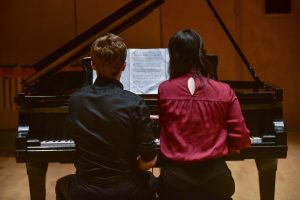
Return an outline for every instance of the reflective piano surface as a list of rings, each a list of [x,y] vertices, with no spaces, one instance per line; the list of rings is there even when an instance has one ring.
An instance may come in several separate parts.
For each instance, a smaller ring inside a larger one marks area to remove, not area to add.
[[[69,95],[51,96],[26,96],[20,93],[18,99],[22,99],[22,105],[19,111],[20,117],[20,124],[18,128],[16,143],[16,156],[17,162],[72,162],[74,157],[75,145],[73,141],[69,135],[66,117],[68,112],[68,103]],[[240,154],[228,156],[225,160],[258,159],[262,159],[285,158],[287,153],[286,134],[284,130],[284,123],[282,119],[282,90],[274,88],[269,85],[265,84],[264,88],[246,88],[234,89],[241,104],[242,109],[247,125],[251,132],[251,147],[242,150]],[[151,114],[157,114],[157,95],[142,95],[150,109]],[[234,86],[239,85],[250,86],[252,82],[232,81],[228,83]],[[158,139],[159,137],[159,126],[157,122],[153,120],[153,130],[154,128]]]

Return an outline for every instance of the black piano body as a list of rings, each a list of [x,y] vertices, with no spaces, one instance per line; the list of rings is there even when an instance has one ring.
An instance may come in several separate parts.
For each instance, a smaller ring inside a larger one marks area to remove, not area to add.
[[[92,70],[88,64],[89,60],[84,59],[82,70],[68,71],[59,70],[73,59],[82,56],[87,52],[92,41],[99,35],[109,32],[118,33],[137,21],[164,2],[161,0],[143,0],[139,1],[132,1],[76,38],[34,65],[36,73],[23,81],[24,91],[15,98],[19,108],[19,125],[16,137],[16,162],[26,164],[29,181],[31,199],[45,199],[45,180],[48,162],[72,163],[75,156],[75,145],[69,134],[66,117],[68,112],[68,102],[71,94],[85,84],[92,84]],[[226,81],[234,90],[240,102],[247,125],[251,132],[251,147],[242,150],[240,154],[231,155],[223,159],[231,160],[255,159],[259,175],[260,195],[263,200],[274,199],[277,164],[277,159],[287,157],[287,141],[284,126],[282,108],[283,92],[281,88],[262,82],[254,75],[254,81]],[[142,95],[149,107],[151,114],[157,114],[157,95]],[[159,136],[157,123],[153,121],[153,127]],[[254,70],[250,68],[250,74]]]
[[[17,162],[33,163],[34,162],[73,162],[75,149],[75,145],[70,136],[67,126],[68,102],[71,95],[36,96],[26,95],[22,93],[17,96],[19,108],[19,125],[16,140],[16,156]],[[256,84],[254,82],[228,81],[227,83],[233,86],[244,86],[244,88],[234,89],[237,96],[241,104],[243,114],[251,133],[251,147],[242,150],[241,154],[228,156],[226,160],[261,159],[285,158],[287,153],[287,140],[282,117],[282,90],[271,86],[266,83],[263,88],[258,89],[255,87],[252,89],[248,87]],[[142,95],[148,106],[152,115],[157,115],[157,95]],[[156,132],[156,134],[159,138],[159,131],[158,124],[153,121],[153,127]],[[246,85],[248,88],[245,90]]]
[[[32,197],[41,185],[41,181],[34,180],[38,177],[45,184],[45,175],[47,168],[47,164],[51,162],[72,163],[75,156],[75,145],[70,136],[67,127],[67,119],[69,95],[45,96],[27,96],[23,94],[19,94],[18,99],[22,100],[19,112],[20,116],[20,123],[16,140],[16,156],[17,162],[27,163],[28,175],[32,174],[30,186]],[[286,132],[285,134],[282,118],[282,90],[271,86],[265,83],[264,87],[259,89],[255,88],[250,88],[234,89],[241,104],[242,110],[247,124],[251,132],[251,140],[252,144],[249,148],[242,150],[240,154],[232,155],[225,158],[227,160],[232,160],[255,159],[259,173],[261,195],[261,199],[270,199],[274,194],[277,164],[277,159],[286,157],[287,153]],[[157,114],[157,95],[145,95],[144,98],[150,109],[151,114]],[[246,82],[234,81],[228,84],[242,86],[244,84],[248,87],[256,84],[253,82]],[[154,121],[153,127],[159,136],[157,125]]]

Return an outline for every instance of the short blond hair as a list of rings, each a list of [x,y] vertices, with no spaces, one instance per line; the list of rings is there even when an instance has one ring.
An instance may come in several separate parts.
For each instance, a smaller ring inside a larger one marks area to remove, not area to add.
[[[123,39],[120,37],[116,35],[111,33],[107,33],[94,41],[91,47],[91,58],[96,67],[97,73],[104,76],[113,77],[117,75],[118,74],[125,63],[127,52],[127,48],[125,43]]]

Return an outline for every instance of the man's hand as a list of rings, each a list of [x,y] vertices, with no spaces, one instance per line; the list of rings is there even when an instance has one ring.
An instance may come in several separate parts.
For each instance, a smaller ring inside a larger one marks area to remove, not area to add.
[[[159,120],[159,115],[150,115],[150,119],[155,120]]]
[[[147,171],[149,169],[154,167],[157,161],[157,156],[154,156],[156,157],[152,160],[148,162],[144,162],[143,159],[142,161],[140,157],[137,158],[138,164],[139,169],[142,171]]]

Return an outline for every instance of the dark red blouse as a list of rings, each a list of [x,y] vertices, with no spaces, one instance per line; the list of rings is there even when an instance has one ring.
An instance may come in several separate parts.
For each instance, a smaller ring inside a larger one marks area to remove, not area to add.
[[[160,147],[163,155],[172,160],[182,162],[192,162],[218,158],[226,155],[232,152],[239,152],[240,149],[248,147],[250,143],[249,131],[246,126],[237,97],[229,85],[216,81],[204,78],[195,78],[196,88],[193,95],[189,92],[187,84],[189,78],[193,76],[191,73],[184,76],[166,81],[160,84],[158,92],[159,104],[159,112],[161,128],[160,137]]]

